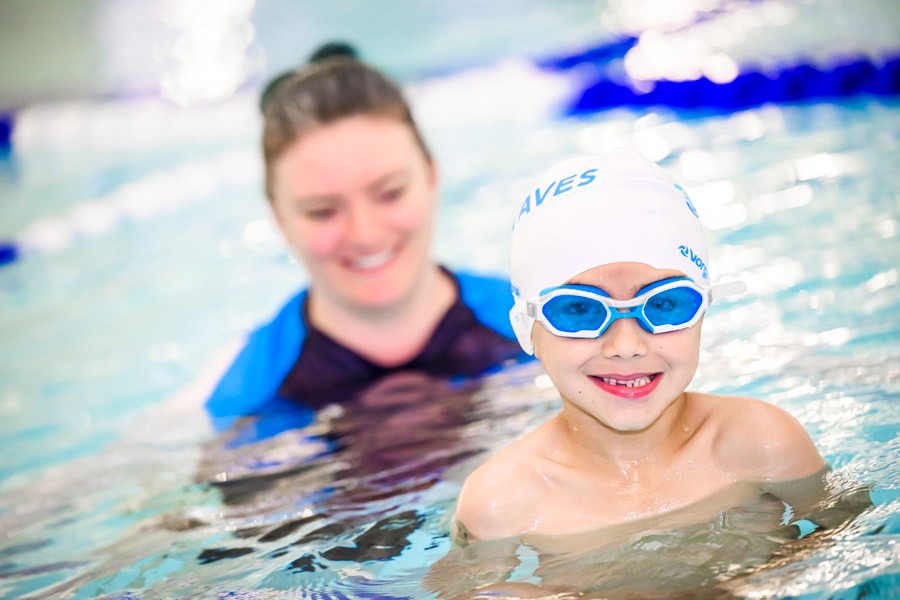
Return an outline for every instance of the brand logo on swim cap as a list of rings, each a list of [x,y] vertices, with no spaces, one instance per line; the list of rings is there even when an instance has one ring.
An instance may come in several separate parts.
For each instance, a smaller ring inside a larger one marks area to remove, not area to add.
[[[695,217],[699,218],[699,215],[697,211],[687,193],[682,186],[676,183],[675,188],[679,190],[682,194],[685,200],[688,209],[692,212]]]
[[[533,194],[528,194],[524,201],[514,224],[514,229],[522,217],[540,206],[545,202],[566,194],[577,188],[583,187],[589,185],[595,181],[598,169],[592,168],[584,171],[567,176],[557,180],[552,181],[543,189],[539,186],[534,190]]]
[[[702,258],[691,248],[685,245],[680,245],[678,248],[679,252],[685,257],[689,258],[692,263],[700,269],[703,279],[708,279],[708,270]]]

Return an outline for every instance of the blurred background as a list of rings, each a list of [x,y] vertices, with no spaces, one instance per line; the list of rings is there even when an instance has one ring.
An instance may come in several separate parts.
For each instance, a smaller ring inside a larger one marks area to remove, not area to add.
[[[505,273],[509,228],[526,184],[534,174],[570,152],[599,152],[628,142],[673,172],[688,188],[711,236],[713,278],[741,277],[752,287],[747,297],[710,320],[700,388],[762,396],[793,410],[834,466],[874,477],[882,484],[881,512],[896,527],[897,440],[900,350],[899,242],[900,4],[894,0],[382,0],[1,0],[0,5],[0,532],[0,595],[19,596],[72,580],[71,590],[152,589],[164,576],[115,579],[116,568],[73,579],[116,553],[106,549],[77,564],[72,556],[108,545],[134,524],[191,502],[181,480],[159,480],[159,473],[187,459],[200,441],[181,438],[153,465],[138,451],[110,456],[103,449],[135,428],[142,412],[191,380],[216,350],[271,314],[306,279],[272,226],[262,189],[257,94],[269,78],[301,64],[318,45],[336,39],[351,42],[365,59],[402,82],[442,171],[443,199],[434,254],[450,267]],[[519,422],[497,433],[497,444],[520,434]]]

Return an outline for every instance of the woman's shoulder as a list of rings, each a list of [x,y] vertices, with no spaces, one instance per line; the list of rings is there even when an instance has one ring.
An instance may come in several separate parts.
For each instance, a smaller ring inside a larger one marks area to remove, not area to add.
[[[822,468],[824,462],[809,435],[797,419],[784,409],[769,402],[742,396],[720,396],[709,394],[695,394],[695,402],[701,406],[712,432],[712,450],[722,466],[741,480],[757,480],[788,479],[805,476]]]
[[[515,340],[515,336],[509,318],[509,312],[513,305],[512,293],[509,280],[499,275],[482,274],[463,270],[450,272],[457,282],[462,303],[471,309],[477,320],[505,337]]]
[[[455,279],[459,287],[460,295],[464,303],[477,306],[485,304],[492,306],[499,306],[512,305],[512,294],[509,280],[499,275],[473,272],[465,270],[448,271]]]
[[[296,361],[306,334],[306,329],[302,315],[302,309],[306,296],[306,289],[295,293],[268,319],[249,333],[238,351],[234,351],[230,363],[222,373],[206,400],[206,408],[213,417],[231,417],[247,414],[274,398],[278,387]]]

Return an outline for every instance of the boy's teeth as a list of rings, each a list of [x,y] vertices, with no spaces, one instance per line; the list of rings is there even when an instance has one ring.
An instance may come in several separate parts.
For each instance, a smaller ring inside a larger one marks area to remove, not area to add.
[[[611,378],[601,377],[600,379],[605,383],[612,385],[621,385],[627,387],[639,387],[647,385],[651,382],[651,377],[645,376],[630,380],[618,380]]]
[[[353,260],[352,263],[356,268],[365,269],[369,269],[378,267],[389,261],[393,256],[393,249],[389,249],[382,252]]]

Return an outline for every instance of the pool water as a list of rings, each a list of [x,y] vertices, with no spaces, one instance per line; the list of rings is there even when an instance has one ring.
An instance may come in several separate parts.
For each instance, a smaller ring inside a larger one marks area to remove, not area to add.
[[[836,498],[867,488],[873,504],[833,533],[796,540],[768,523],[771,515],[633,532],[613,549],[543,554],[522,544],[510,571],[507,555],[460,558],[448,536],[458,486],[479,462],[556,413],[560,401],[537,363],[510,365],[478,381],[435,381],[407,373],[389,379],[348,405],[327,407],[314,416],[282,406],[216,435],[196,406],[173,407],[162,400],[189,382],[214,351],[272,312],[306,277],[276,236],[262,198],[253,90],[208,106],[182,110],[155,98],[53,104],[31,107],[20,116],[16,152],[0,163],[2,237],[30,240],[32,251],[0,271],[0,597],[133,598],[207,597],[436,598],[438,582],[452,580],[455,593],[480,581],[525,597],[537,588],[561,598],[671,595],[754,598],[891,598],[900,590],[900,435],[900,222],[900,113],[896,99],[870,96],[760,106],[733,112],[645,107],[560,117],[559,102],[570,82],[507,60],[417,80],[408,87],[442,171],[443,199],[434,255],[450,267],[505,273],[509,230],[528,177],[564,155],[632,144],[673,172],[690,193],[710,236],[712,280],[743,279],[747,294],[713,306],[705,320],[700,368],[692,389],[762,398],[788,410],[803,424],[830,465]],[[546,92],[534,102],[496,99],[508,81]]]

